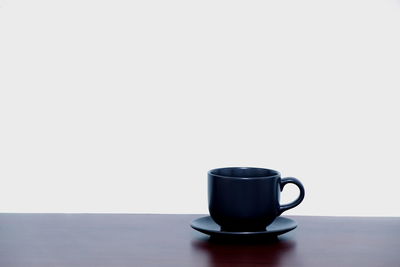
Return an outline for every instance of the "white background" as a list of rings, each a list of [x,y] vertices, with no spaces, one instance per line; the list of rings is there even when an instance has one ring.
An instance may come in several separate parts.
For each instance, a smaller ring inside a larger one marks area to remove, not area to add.
[[[337,215],[400,216],[399,178],[400,137],[400,0],[380,0],[190,1],[89,1],[0,0],[0,212],[106,212],[207,213],[206,171],[212,168],[227,166],[256,166],[277,169],[285,176],[297,176],[305,185],[307,195],[303,203],[288,214]],[[286,202],[296,197],[296,188],[287,186],[282,198]]]

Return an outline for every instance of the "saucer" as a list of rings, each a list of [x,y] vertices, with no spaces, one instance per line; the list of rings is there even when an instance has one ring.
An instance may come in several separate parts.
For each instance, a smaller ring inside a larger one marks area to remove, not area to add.
[[[251,232],[238,232],[222,231],[220,226],[216,223],[213,220],[210,216],[205,216],[192,221],[191,226],[194,229],[205,234],[212,236],[222,236],[226,237],[231,236],[229,237],[240,236],[247,236],[251,237],[252,236],[275,237],[290,231],[296,228],[298,224],[294,220],[284,217],[277,217],[271,224],[267,226],[265,230],[261,231]]]

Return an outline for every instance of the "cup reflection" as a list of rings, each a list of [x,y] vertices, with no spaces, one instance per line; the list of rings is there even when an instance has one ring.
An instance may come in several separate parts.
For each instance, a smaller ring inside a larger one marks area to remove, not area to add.
[[[276,237],[270,238],[225,238],[209,237],[211,238],[197,239],[192,241],[192,250],[194,257],[198,259],[198,262],[206,262],[205,266],[209,267],[224,266],[285,266],[285,262],[290,262],[290,258],[294,256],[296,244],[293,240],[281,239]]]

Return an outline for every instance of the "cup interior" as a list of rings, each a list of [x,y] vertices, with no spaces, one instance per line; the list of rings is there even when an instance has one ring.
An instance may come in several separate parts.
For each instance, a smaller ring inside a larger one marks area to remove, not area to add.
[[[209,173],[216,176],[231,178],[254,178],[267,177],[272,176],[279,175],[279,172],[269,169],[250,167],[228,167],[226,168],[220,168],[211,170]]]

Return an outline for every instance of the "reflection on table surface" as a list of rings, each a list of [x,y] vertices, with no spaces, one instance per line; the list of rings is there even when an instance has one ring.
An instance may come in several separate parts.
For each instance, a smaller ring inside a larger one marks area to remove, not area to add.
[[[293,257],[296,251],[296,241],[289,238],[238,238],[203,237],[192,240],[192,251],[194,260],[198,259],[198,263],[203,262],[203,266],[211,267],[222,266],[285,266],[285,262],[290,262],[290,258]],[[204,257],[206,257],[206,261],[204,261]]]

